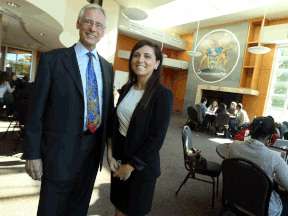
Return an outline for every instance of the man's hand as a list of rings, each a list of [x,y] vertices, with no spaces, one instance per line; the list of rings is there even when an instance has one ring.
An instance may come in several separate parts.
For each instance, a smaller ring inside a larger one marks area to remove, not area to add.
[[[40,159],[37,159],[33,160],[26,160],[25,166],[26,172],[33,180],[37,180],[41,181],[42,179],[43,171],[43,167],[42,160]]]
[[[113,177],[117,177],[120,178],[121,181],[123,179],[125,181],[129,178],[132,172],[135,168],[128,164],[124,164],[126,165],[121,165],[118,170],[119,171],[114,172]]]
[[[118,169],[119,168],[116,160],[114,157],[111,156],[107,158],[109,166],[111,171],[115,173]]]

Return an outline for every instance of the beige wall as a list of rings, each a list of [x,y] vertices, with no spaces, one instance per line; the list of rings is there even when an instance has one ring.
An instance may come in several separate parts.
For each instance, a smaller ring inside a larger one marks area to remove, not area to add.
[[[105,31],[105,35],[97,45],[97,50],[101,56],[102,56],[109,62],[113,64],[114,63],[116,48],[118,33],[118,27],[117,29],[118,24],[118,20],[120,9],[120,5],[113,0],[107,0],[103,1],[103,6],[102,6],[106,12],[108,17],[108,25],[106,30]]]

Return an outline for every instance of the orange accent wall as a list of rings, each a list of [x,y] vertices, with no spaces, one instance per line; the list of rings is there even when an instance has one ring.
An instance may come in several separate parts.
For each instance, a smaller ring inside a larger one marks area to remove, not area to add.
[[[274,44],[270,45],[264,45],[271,49],[272,50],[268,53],[264,54],[263,57],[261,68],[260,75],[258,78],[258,86],[257,90],[259,91],[259,96],[245,95],[244,94],[242,101],[244,111],[245,109],[250,119],[250,120],[255,116],[263,116],[264,114],[264,110],[266,102],[268,98],[268,90],[270,78],[272,71],[274,57],[276,50],[276,46],[277,45]]]
[[[176,71],[175,71],[173,88],[174,98],[174,104],[173,111],[178,113],[182,113],[183,109],[184,100],[186,87],[187,81],[188,70],[178,70]]]
[[[129,72],[129,61],[126,59],[118,58],[118,51],[121,50],[131,51],[134,46],[139,40],[123,35],[119,34],[118,35],[116,49],[115,53],[114,66],[113,64],[114,71],[117,70],[127,72]]]

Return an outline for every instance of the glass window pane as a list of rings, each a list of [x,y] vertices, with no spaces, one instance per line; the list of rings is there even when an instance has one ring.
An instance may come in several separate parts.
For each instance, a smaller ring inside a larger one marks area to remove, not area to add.
[[[24,75],[28,75],[29,77],[30,72],[32,56],[32,52],[30,51],[23,50],[9,47],[8,48],[6,59],[6,67],[11,67],[13,72],[19,77],[23,77]]]
[[[280,85],[274,85],[273,88],[273,94],[280,95],[286,95],[288,86]]]
[[[269,115],[273,117],[275,121],[280,122],[282,122],[282,113],[284,112],[277,110],[268,109],[268,114],[267,112],[266,116],[270,116]]]
[[[271,98],[271,104],[270,108],[279,109],[283,109],[285,104],[285,99],[287,98]]]
[[[288,48],[284,47],[286,48],[279,48],[278,52],[278,56],[281,57],[283,57],[288,56]]]
[[[288,69],[288,59],[280,59],[276,61],[276,68],[274,69]]]
[[[276,82],[279,83],[287,83],[288,81],[288,72],[278,71],[276,71]]]

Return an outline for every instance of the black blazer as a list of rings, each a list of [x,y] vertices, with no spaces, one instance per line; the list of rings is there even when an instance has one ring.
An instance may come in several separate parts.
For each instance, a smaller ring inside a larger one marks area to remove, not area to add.
[[[26,124],[26,134],[23,145],[24,159],[42,159],[43,165],[44,173],[48,179],[56,181],[65,181],[72,178],[82,162],[77,159],[77,151],[81,143],[81,138],[83,133],[84,117],[84,103],[83,90],[80,72],[74,47],[54,50],[42,54],[39,63],[34,88],[34,92],[29,103],[29,107]],[[97,137],[97,142],[101,143],[100,150],[101,150],[100,167],[101,169],[107,133],[108,116],[112,114],[114,109],[113,90],[113,66],[99,55],[103,81],[103,97],[102,124],[103,132],[101,137]],[[96,167],[100,166],[97,163]]]
[[[160,161],[159,152],[163,144],[169,124],[173,108],[174,97],[172,91],[167,88],[162,83],[154,93],[146,109],[141,108],[137,105],[132,115],[126,137],[124,150],[125,158],[116,158],[117,160],[121,159],[124,164],[128,163],[135,167],[135,169],[132,173],[131,177],[138,177],[144,180],[152,180],[157,178],[161,175],[160,166]],[[117,143],[115,137],[119,127],[119,122],[116,111],[119,105],[130,89],[130,88],[124,91],[122,89],[113,117],[113,127],[110,132],[109,136],[113,138],[112,151]]]

